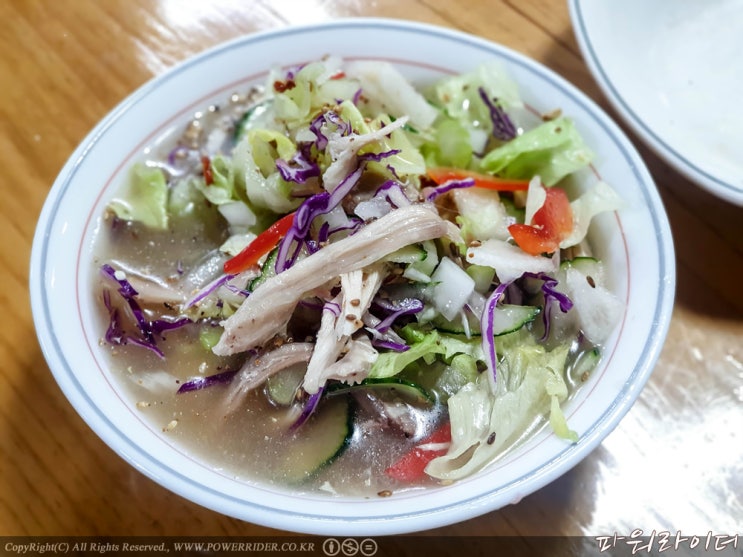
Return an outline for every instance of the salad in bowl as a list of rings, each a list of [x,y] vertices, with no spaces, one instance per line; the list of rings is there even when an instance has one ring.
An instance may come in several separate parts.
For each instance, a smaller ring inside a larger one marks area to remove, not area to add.
[[[624,302],[611,291],[604,266],[586,236],[595,216],[620,209],[624,203],[611,185],[596,177],[589,188],[576,188],[575,176],[591,172],[593,154],[567,113],[537,113],[522,101],[518,86],[499,62],[486,62],[466,73],[446,76],[419,88],[388,61],[327,56],[295,66],[274,68],[259,85],[198,111],[176,140],[153,148],[129,169],[127,180],[106,203],[95,247],[93,296],[99,313],[99,334],[110,363],[135,407],[166,434],[231,475],[315,493],[376,497],[461,481],[496,462],[545,427],[569,445],[579,440],[562,408],[601,361],[604,347],[625,312]]]
[[[95,433],[134,468],[176,494],[225,515],[286,531],[351,536],[407,533],[455,523],[514,503],[560,476],[595,449],[628,411],[651,373],[667,331],[673,303],[674,257],[668,222],[651,177],[630,141],[597,105],[554,72],[507,48],[461,32],[404,21],[356,18],[250,34],[212,48],[158,76],[127,97],[93,129],[61,170],[40,215],[31,258],[30,293],[38,337],[49,367],[68,400]]]

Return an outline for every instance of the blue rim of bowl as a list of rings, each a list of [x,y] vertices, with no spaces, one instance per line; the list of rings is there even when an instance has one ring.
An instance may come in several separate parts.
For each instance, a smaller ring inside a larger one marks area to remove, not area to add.
[[[368,525],[377,534],[401,533],[450,524],[446,511],[470,506],[468,519],[497,508],[488,506],[486,502],[508,488],[534,478],[537,490],[570,469],[562,463],[570,456],[578,456],[573,465],[594,449],[630,408],[654,367],[667,332],[675,285],[675,272],[669,224],[653,182],[640,157],[613,121],[591,100],[561,77],[530,59],[505,47],[465,33],[431,25],[390,19],[359,18],[312,25],[296,26],[253,34],[221,44],[183,62],[139,88],[100,122],[75,152],[59,177],[42,213],[49,215],[46,228],[37,230],[33,248],[30,281],[32,299],[40,300],[43,314],[34,316],[42,349],[49,362],[57,360],[63,369],[52,369],[55,376],[60,372],[75,389],[73,399],[81,398],[86,407],[82,415],[92,410],[103,425],[96,428],[87,420],[89,426],[106,441],[112,436],[119,441],[114,447],[117,453],[146,475],[172,491],[215,511],[214,501],[228,501],[232,509],[248,509],[253,512],[234,512],[235,517],[272,527],[286,528],[273,514],[304,520],[298,531],[329,534],[358,533],[359,526]],[[389,515],[382,517],[318,515],[275,508],[239,498],[197,483],[192,479],[165,465],[143,451],[111,422],[88,395],[65,359],[63,350],[53,330],[49,330],[51,302],[43,285],[47,269],[48,240],[58,207],[88,152],[114,122],[126,114],[131,107],[165,81],[227,50],[260,44],[264,41],[306,34],[353,28],[400,31],[413,35],[431,36],[466,45],[501,58],[549,82],[563,94],[573,100],[595,119],[621,152],[639,184],[655,229],[660,270],[658,298],[653,314],[653,333],[649,335],[628,382],[605,411],[586,431],[577,444],[568,446],[549,462],[527,472],[508,486],[435,508]],[[168,478],[186,482],[199,493],[197,498],[192,491],[187,494]],[[410,524],[425,517],[429,522],[424,527]]]
[[[743,205],[743,184],[739,187],[716,176],[703,169],[680,153],[650,127],[644,121],[626,100],[610,77],[599,56],[590,37],[582,9],[582,0],[569,0],[570,4],[571,17],[579,45],[596,80],[603,90],[609,100],[625,117],[627,121],[645,141],[647,145],[689,179],[702,186],[709,192],[736,204]]]

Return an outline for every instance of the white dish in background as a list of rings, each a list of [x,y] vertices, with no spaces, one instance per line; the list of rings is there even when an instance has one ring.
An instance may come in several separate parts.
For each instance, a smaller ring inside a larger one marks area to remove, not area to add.
[[[462,521],[515,502],[562,475],[592,451],[614,429],[636,399],[654,367],[669,326],[675,285],[674,253],[668,222],[654,183],[637,152],[615,123],[584,94],[543,66],[515,52],[479,38],[442,28],[391,20],[355,19],[249,35],[219,46],[182,63],[135,91],[96,126],[67,162],[51,190],[40,217],[31,257],[30,288],[34,317],[41,348],[60,387],[81,416],[106,443],[141,472],[181,496],[221,513],[274,528],[326,535],[377,535],[419,531]],[[234,478],[183,451],[156,427],[145,421],[133,403],[125,398],[111,370],[106,367],[92,299],[92,248],[106,201],[116,189],[131,162],[142,157],[146,147],[175,132],[196,111],[266,78],[267,70],[277,64],[291,66],[332,53],[349,58],[382,58],[390,61],[419,85],[450,73],[467,71],[492,58],[500,61],[520,87],[525,102],[540,114],[559,108],[573,119],[595,154],[594,168],[584,173],[578,186],[588,188],[601,178],[616,186],[627,205],[618,213],[599,215],[590,232],[597,255],[605,260],[616,294],[627,303],[623,321],[609,340],[600,366],[564,408],[570,424],[581,436],[577,443],[569,444],[544,430],[488,470],[448,487],[408,492],[380,499],[360,499],[301,494]]]
[[[600,2],[589,0],[568,0],[575,34],[589,68],[613,106],[649,147],[681,173],[711,193],[730,202],[743,206],[743,105],[740,94],[743,83],[743,65],[739,62],[743,48],[743,0],[629,0],[622,2]]]

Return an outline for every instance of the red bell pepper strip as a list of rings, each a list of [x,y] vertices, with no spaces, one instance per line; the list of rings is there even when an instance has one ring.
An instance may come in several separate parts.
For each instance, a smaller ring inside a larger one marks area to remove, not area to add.
[[[473,171],[453,168],[441,167],[427,169],[427,174],[437,185],[441,185],[451,180],[462,180],[468,178],[474,179],[474,186],[476,187],[499,191],[526,191],[528,188],[529,180],[503,178]]]
[[[207,186],[212,185],[214,182],[213,175],[213,171],[211,167],[211,162],[208,156],[202,156],[201,159],[202,166],[204,179]]]
[[[272,250],[286,234],[293,224],[294,217],[294,213],[290,213],[275,222],[267,229],[260,234],[239,253],[224,263],[224,272],[228,274],[235,274],[243,271],[256,264],[261,258]]]
[[[448,421],[440,426],[417,446],[407,453],[399,460],[385,470],[385,473],[390,477],[399,481],[406,482],[412,482],[420,479],[425,476],[425,468],[434,458],[446,454],[448,447],[437,449],[427,449],[424,445],[451,443],[451,428]]]
[[[559,188],[553,187],[546,189],[546,198],[544,204],[534,215],[531,224],[513,224],[508,227],[509,232],[519,247],[526,252],[532,255],[538,255],[544,253],[552,253],[559,249],[560,243],[573,231],[573,214],[568,198],[564,191]]]

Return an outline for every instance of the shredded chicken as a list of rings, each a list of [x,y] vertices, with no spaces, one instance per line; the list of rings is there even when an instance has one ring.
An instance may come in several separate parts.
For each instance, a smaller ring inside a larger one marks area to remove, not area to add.
[[[225,401],[225,413],[228,414],[234,411],[247,394],[249,392],[262,384],[272,375],[295,364],[307,362],[313,353],[314,345],[310,343],[286,343],[272,350],[249,359],[238,372],[231,384],[231,388]]]
[[[348,339],[342,344],[347,351],[340,359],[320,370],[320,374],[314,375],[309,374],[309,367],[302,386],[307,393],[314,394],[329,380],[338,380],[350,384],[355,384],[366,378],[379,353],[373,347],[368,337],[361,336],[357,338]]]
[[[343,136],[331,137],[328,144],[327,150],[333,161],[323,174],[323,183],[326,190],[332,192],[354,168],[358,151],[365,146],[383,139],[393,131],[404,126],[408,119],[407,117],[402,117],[380,129],[362,135],[354,134]]]
[[[320,327],[316,336],[315,349],[308,364],[303,385],[306,392],[314,395],[324,383],[322,376],[325,370],[337,360],[345,346],[349,336],[336,336],[336,326],[342,294],[340,294],[323,308]]]
[[[314,394],[331,378],[339,379],[352,378],[364,379],[376,358],[377,354],[367,339],[368,348],[351,339],[351,335],[363,326],[362,316],[366,313],[385,276],[385,264],[377,263],[366,269],[361,269],[342,274],[340,278],[341,292],[327,304],[323,312],[313,354],[308,366],[303,386],[306,392]],[[346,352],[341,360],[337,359]]]
[[[344,336],[348,337],[363,326],[363,317],[369,309],[372,299],[378,291],[386,275],[385,265],[378,263],[364,269],[355,270],[341,275],[341,289],[342,296],[341,313],[336,322],[336,334],[339,339]]]
[[[345,273],[366,267],[395,251],[411,244],[441,237],[447,233],[448,227],[445,221],[432,209],[425,205],[419,204],[400,208],[367,225],[351,236],[332,243],[263,283],[247,298],[233,315],[223,322],[224,333],[213,350],[216,355],[230,355],[263,345],[284,328],[300,299],[308,292]]]

